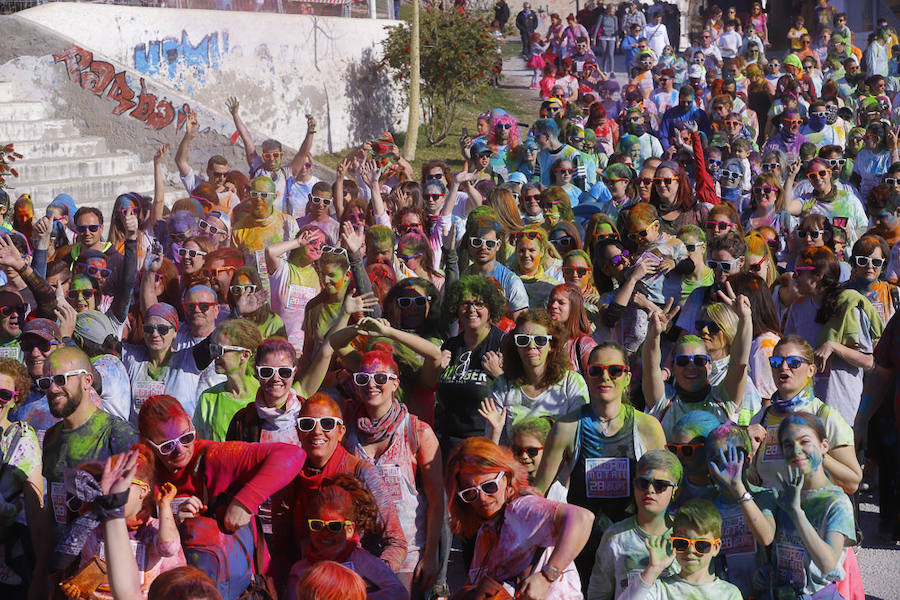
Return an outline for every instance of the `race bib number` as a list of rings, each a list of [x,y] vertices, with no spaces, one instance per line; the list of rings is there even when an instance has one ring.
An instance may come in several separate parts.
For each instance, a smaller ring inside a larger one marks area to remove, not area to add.
[[[268,291],[270,285],[268,275],[268,271],[265,256],[265,249],[261,250],[254,251],[254,256],[258,272],[264,288]]]
[[[777,565],[780,576],[784,581],[789,581],[796,586],[803,586],[806,581],[804,563],[805,549],[803,546],[780,542],[776,544],[778,558]]]
[[[65,524],[68,516],[66,502],[66,495],[64,483],[60,482],[51,482],[50,485],[51,501],[53,508],[55,521],[60,524]]]
[[[286,305],[286,308],[290,310],[297,310],[304,309],[308,303],[316,294],[315,289],[310,287],[291,284],[289,287],[288,297]]]
[[[765,462],[783,462],[783,453],[777,438],[778,424],[770,424],[766,429],[766,437],[764,443],[764,451],[762,459]]]
[[[400,467],[396,465],[384,465],[378,467],[383,478],[388,496],[392,501],[399,502],[402,498],[402,486],[405,484]]]
[[[630,466],[628,458],[620,457],[612,457],[608,458],[585,458],[585,485],[588,498],[621,498],[630,496]]]
[[[734,554],[755,553],[757,549],[755,539],[750,531],[742,512],[738,509],[737,511],[726,512],[722,514],[723,519],[722,524],[722,531],[721,535],[723,552],[727,555]]]
[[[156,381],[144,380],[137,382],[132,391],[133,401],[134,399],[135,412],[139,412],[144,402],[151,396],[160,395],[165,393],[165,381]]]
[[[21,361],[20,353],[20,349],[16,347],[12,346],[7,346],[5,347],[0,347],[0,358],[8,358]]]

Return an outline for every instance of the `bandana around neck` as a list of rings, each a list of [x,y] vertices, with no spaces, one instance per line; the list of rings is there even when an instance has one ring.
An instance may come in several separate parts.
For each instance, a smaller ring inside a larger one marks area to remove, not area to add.
[[[374,444],[390,438],[404,421],[408,411],[406,406],[393,399],[391,409],[382,417],[374,421],[369,418],[360,407],[356,417],[357,435],[360,444],[365,445]]]
[[[796,412],[809,405],[815,398],[814,389],[812,385],[807,385],[801,391],[791,398],[782,399],[777,391],[771,398],[772,405],[778,413],[791,413]]]

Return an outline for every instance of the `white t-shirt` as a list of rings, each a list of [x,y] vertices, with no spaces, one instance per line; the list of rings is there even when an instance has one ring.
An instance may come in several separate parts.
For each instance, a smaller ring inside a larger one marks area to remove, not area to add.
[[[555,420],[578,409],[589,401],[589,393],[583,377],[573,370],[567,370],[561,381],[552,385],[535,397],[527,396],[520,386],[510,386],[504,376],[498,377],[494,384],[492,396],[498,409],[507,408],[506,422],[503,435],[506,440],[511,440],[511,428],[518,421],[529,418],[548,416]]]

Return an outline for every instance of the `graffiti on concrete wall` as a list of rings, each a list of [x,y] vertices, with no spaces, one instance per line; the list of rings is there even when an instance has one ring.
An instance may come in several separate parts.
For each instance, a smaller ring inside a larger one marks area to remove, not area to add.
[[[227,32],[216,32],[207,34],[195,45],[189,40],[187,32],[182,30],[180,40],[172,37],[136,45],[133,54],[133,62],[135,69],[149,76],[165,75],[170,79],[176,79],[181,64],[191,69],[202,84],[206,69],[218,66],[221,57],[229,52],[229,40]]]
[[[71,46],[62,52],[53,55],[54,63],[64,63],[70,79],[86,90],[98,96],[104,95],[117,103],[112,111],[114,115],[128,115],[158,130],[163,129],[177,119],[176,130],[181,130],[191,107],[186,103],[176,110],[172,103],[165,99],[159,100],[157,96],[147,91],[144,80],[140,78],[140,88],[137,92],[131,87],[124,71],[117,71],[113,65],[106,61],[94,60],[92,52],[78,46]]]

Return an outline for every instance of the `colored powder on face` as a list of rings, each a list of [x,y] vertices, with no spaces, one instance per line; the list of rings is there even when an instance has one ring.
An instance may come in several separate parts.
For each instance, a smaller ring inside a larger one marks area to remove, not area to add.
[[[392,248],[393,246],[393,232],[390,228],[382,226],[373,226],[368,232],[374,245],[381,247],[386,245]]]
[[[708,412],[699,410],[689,412],[682,417],[676,424],[673,431],[674,435],[687,439],[706,438],[710,432],[719,427],[720,423],[715,416]]]

